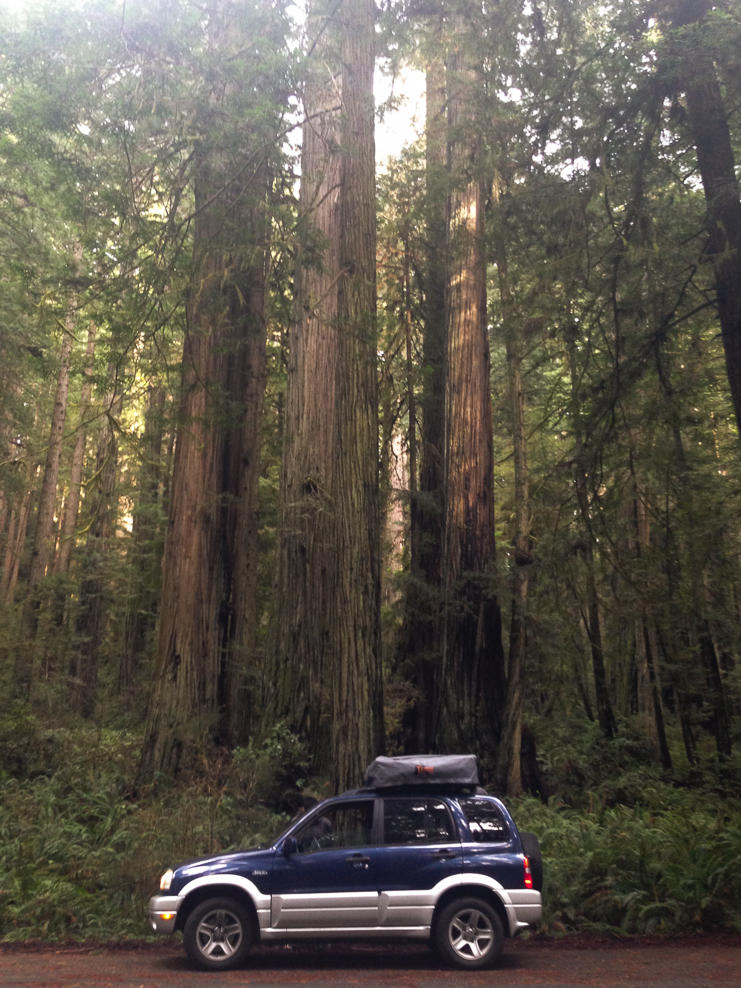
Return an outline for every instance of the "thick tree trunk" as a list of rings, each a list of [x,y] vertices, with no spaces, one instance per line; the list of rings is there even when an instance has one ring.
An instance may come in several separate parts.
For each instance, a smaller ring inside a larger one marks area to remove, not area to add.
[[[340,152],[339,107],[343,87],[337,31],[324,1],[312,4],[308,24],[308,40],[314,60],[304,99],[306,118],[303,135],[299,223],[300,237],[294,284],[294,320],[290,334],[281,493],[281,527],[275,622],[272,634],[272,652],[274,693],[267,705],[266,726],[283,719],[306,739],[317,772],[329,770],[333,674],[328,647],[328,627],[330,611],[330,567],[336,562],[333,530],[335,507],[333,500],[335,450],[334,439],[340,220]]]
[[[741,433],[741,201],[729,125],[714,64],[702,37],[701,22],[710,5],[706,0],[682,0],[672,8],[672,22],[675,27],[698,25],[698,29],[690,34],[687,44],[679,42],[676,55],[681,59],[682,75],[678,83],[685,92],[689,121],[694,138],[707,207],[708,253],[714,267],[718,310],[730,389],[735,411],[737,427]]]
[[[40,586],[48,567],[53,536],[54,514],[63,435],[66,418],[69,387],[69,375],[75,319],[75,312],[70,301],[62,343],[59,371],[41,491],[39,495],[27,595],[24,602],[21,620],[20,644],[16,651],[13,681],[13,691],[18,698],[28,698],[32,679],[40,603]],[[79,258],[79,248],[74,255]]]
[[[142,779],[156,770],[175,775],[204,745],[214,741],[241,740],[249,711],[245,709],[253,633],[254,595],[247,600],[253,575],[247,571],[256,565],[255,521],[260,419],[265,382],[265,318],[267,247],[266,199],[270,172],[261,155],[249,156],[242,133],[211,133],[207,128],[195,166],[196,208],[192,289],[188,307],[182,393],[164,563],[154,680],[140,768]],[[230,40],[228,23],[214,3],[209,22],[213,51],[224,54]],[[217,78],[211,97],[215,120],[229,119],[231,88]]]
[[[449,238],[445,466],[446,499],[443,574],[444,609],[446,629],[442,679],[444,734],[450,746],[479,749],[500,731],[505,687],[500,611],[494,588],[495,536],[493,485],[493,431],[486,307],[486,265],[484,235],[484,201],[477,173],[477,143],[469,106],[477,80],[460,51],[449,58],[449,125],[456,139],[449,149],[453,186],[449,203]]]
[[[264,196],[254,206],[248,224],[258,256],[246,281],[247,316],[238,351],[239,360],[232,363],[229,387],[241,409],[241,421],[227,448],[225,479],[228,491],[227,536],[230,623],[226,656],[224,708],[220,735],[234,745],[246,743],[249,735],[259,724],[261,712],[255,702],[259,681],[256,650],[258,616],[257,601],[257,584],[259,565],[258,515],[262,426],[267,369],[266,354],[268,291],[270,257],[268,219],[266,205],[269,180],[266,168],[259,179]]]
[[[373,94],[374,48],[374,0],[344,0],[342,7],[342,75],[340,227],[337,357],[334,440],[337,453],[333,489],[335,516],[333,549],[337,557],[331,573],[330,591],[329,650],[334,680],[332,712],[331,779],[337,791],[358,783],[367,762],[384,748],[382,671],[380,649],[380,531],[378,477],[378,417],[376,327],[374,98]]]

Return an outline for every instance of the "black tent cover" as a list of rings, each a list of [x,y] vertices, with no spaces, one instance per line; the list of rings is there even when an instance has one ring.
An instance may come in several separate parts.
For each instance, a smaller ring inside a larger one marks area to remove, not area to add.
[[[476,756],[472,754],[466,755],[416,755],[393,757],[379,756],[368,767],[365,774],[365,785],[372,788],[438,784],[455,785],[479,785],[478,765]]]

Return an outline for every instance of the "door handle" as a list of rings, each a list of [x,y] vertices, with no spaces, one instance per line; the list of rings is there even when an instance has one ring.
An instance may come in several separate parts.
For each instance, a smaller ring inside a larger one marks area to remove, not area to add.
[[[346,862],[352,864],[355,868],[364,866],[367,869],[370,862],[370,858],[371,857],[359,854],[355,854],[346,858]]]
[[[437,859],[444,860],[451,859],[457,857],[456,852],[449,850],[441,850],[433,852],[432,856]]]

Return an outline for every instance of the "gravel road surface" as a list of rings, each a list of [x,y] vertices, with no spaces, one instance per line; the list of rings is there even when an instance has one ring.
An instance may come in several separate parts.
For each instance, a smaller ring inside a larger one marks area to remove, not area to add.
[[[111,950],[86,947],[0,947],[0,986],[12,988],[185,988],[226,988],[239,985],[251,988],[274,988],[303,985],[313,988],[453,988],[484,985],[494,988],[598,986],[605,988],[721,988],[741,988],[741,936],[718,939],[690,939],[632,944],[597,940],[522,942],[507,943],[501,965],[494,970],[478,973],[447,970],[425,946],[398,945],[392,948],[354,946],[287,949],[279,946],[254,950],[243,969],[216,974],[191,969],[180,947],[172,943]]]

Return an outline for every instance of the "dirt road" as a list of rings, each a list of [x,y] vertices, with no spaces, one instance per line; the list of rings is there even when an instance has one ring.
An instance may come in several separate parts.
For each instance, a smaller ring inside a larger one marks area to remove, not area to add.
[[[193,971],[179,946],[171,944],[112,950],[81,948],[0,948],[0,986],[11,988],[228,988],[239,985],[257,988],[304,985],[314,988],[464,988],[470,986],[565,988],[584,985],[605,988],[741,988],[741,936],[712,940],[696,939],[630,944],[595,941],[507,943],[502,964],[493,971],[479,973],[459,972],[444,968],[430,950],[422,946],[397,946],[390,948],[351,946],[308,949],[262,948],[253,952],[243,969],[216,974]]]

